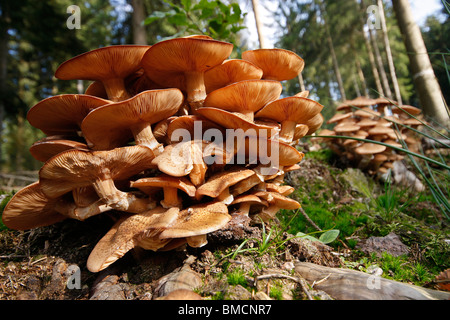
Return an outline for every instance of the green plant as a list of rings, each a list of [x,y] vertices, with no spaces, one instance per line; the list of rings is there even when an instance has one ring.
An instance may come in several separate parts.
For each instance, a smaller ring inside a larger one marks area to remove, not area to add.
[[[236,268],[227,274],[227,281],[229,285],[240,285],[244,287],[248,286],[247,281],[245,277],[244,271],[240,268]]]
[[[165,12],[159,11],[155,11],[145,19],[144,24],[148,25],[157,20],[162,19],[166,19],[171,24],[177,26],[179,30],[173,37],[182,36],[188,34],[199,34],[208,35],[219,40],[225,40],[233,42],[233,35],[244,28],[243,24],[243,20],[246,14],[241,11],[238,3],[234,3],[226,4],[221,1],[202,0],[198,1],[188,0],[181,0],[181,5],[177,5],[169,1],[164,1],[170,6],[170,10]]]

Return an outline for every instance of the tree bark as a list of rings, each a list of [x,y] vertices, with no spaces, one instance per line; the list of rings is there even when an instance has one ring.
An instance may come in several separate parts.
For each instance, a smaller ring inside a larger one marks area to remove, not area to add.
[[[389,41],[385,16],[384,11],[383,2],[382,0],[378,0],[379,14],[384,41],[386,54],[390,73],[393,87],[394,87],[394,91],[397,102],[401,107],[402,104],[402,99],[395,68]]]
[[[326,17],[326,9],[324,6],[323,2],[320,2],[320,14],[324,22],[324,26],[326,33],[327,40],[332,59],[334,69],[342,101],[343,101],[347,100],[342,78],[339,68],[339,66],[332,39],[328,25]]]
[[[147,45],[147,37],[145,28],[142,23],[146,16],[143,0],[132,0],[132,4],[133,10],[132,18],[133,38],[134,44],[139,45]]]
[[[264,34],[263,33],[261,19],[259,11],[259,1],[257,0],[252,0],[252,7],[254,15],[256,27],[257,32],[259,41],[259,46],[261,49],[265,48]]]
[[[425,115],[433,119],[443,126],[450,127],[450,121],[448,111],[445,105],[441,89],[434,73],[421,32],[413,17],[411,8],[408,0],[392,0],[393,6],[404,41],[407,51],[413,76],[414,83],[420,100],[422,110]]]
[[[364,29],[365,23],[364,19],[362,14],[360,15],[361,25],[362,31],[366,48],[368,52],[368,54],[369,60],[377,91],[378,91],[379,95],[383,96],[385,95],[381,82],[379,73],[376,64],[373,49],[371,44],[370,39]],[[361,1],[360,6],[363,12],[365,12],[364,3],[364,1]],[[355,1],[357,5],[357,0],[355,0]],[[368,96],[370,95],[369,93]]]
[[[384,92],[387,98],[392,99],[393,99],[392,92],[390,88],[389,82],[385,71],[383,61],[377,43],[376,34],[374,34],[373,30],[369,25],[369,37],[371,41],[373,47],[380,76],[383,87]]]

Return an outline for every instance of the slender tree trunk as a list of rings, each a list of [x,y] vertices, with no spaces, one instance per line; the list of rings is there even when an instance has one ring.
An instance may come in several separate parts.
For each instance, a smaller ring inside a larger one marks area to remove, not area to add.
[[[384,11],[383,2],[382,0],[378,0],[379,14],[382,30],[384,41],[386,54],[389,68],[393,87],[394,87],[395,97],[397,101],[400,106],[402,105],[402,99],[395,68],[395,67],[389,41],[386,22]]]
[[[326,17],[326,10],[324,6],[323,2],[320,2],[320,14],[324,22],[324,26],[331,56],[336,77],[342,101],[343,101],[347,100],[342,78],[339,68],[339,66],[332,39],[328,25]]]
[[[301,92],[306,91],[306,87],[305,86],[303,77],[301,73],[299,73],[298,78],[300,89]]]
[[[262,24],[260,15],[259,10],[259,1],[257,0],[252,0],[252,7],[254,15],[256,27],[257,32],[259,41],[259,47],[262,48],[260,49],[265,48],[265,44]]]
[[[8,48],[8,21],[9,19],[8,15],[9,11],[8,4],[7,2],[1,6],[0,17],[0,170],[3,163],[2,143],[3,139],[3,129],[5,113],[5,106],[6,86],[7,70]]]
[[[385,94],[386,98],[393,99],[392,92],[390,88],[389,82],[385,71],[383,61],[380,53],[379,48],[377,43],[376,34],[373,29],[369,26],[369,37],[371,41],[375,56],[381,80],[383,86],[383,90]]]
[[[421,32],[418,26],[414,21],[410,5],[408,0],[392,0],[393,7],[397,17],[398,24],[402,34],[409,58],[415,86],[419,97],[422,109],[425,115],[435,120],[442,125],[450,128],[450,122],[449,115],[444,100],[441,89],[434,73]]]
[[[142,23],[146,16],[143,0],[132,0],[132,4],[133,10],[132,18],[133,38],[134,44],[139,45],[147,45],[147,37],[145,28]]]
[[[385,95],[381,82],[379,73],[376,65],[373,48],[370,39],[365,30],[365,23],[363,11],[365,14],[366,10],[364,0],[361,0],[360,5],[360,21],[364,40],[367,51],[370,64],[375,83],[376,89],[379,94],[379,95],[383,96]],[[358,2],[359,1],[355,0],[356,6],[358,6]],[[369,93],[368,96],[370,95]]]
[[[363,70],[362,70],[360,62],[358,58],[357,54],[355,54],[355,62],[359,79],[361,83],[363,92],[364,92],[364,95],[368,97],[369,96],[369,92],[368,90],[366,81]]]

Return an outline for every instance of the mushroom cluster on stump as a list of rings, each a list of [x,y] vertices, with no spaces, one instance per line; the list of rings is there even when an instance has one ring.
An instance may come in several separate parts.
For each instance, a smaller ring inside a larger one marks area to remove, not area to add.
[[[294,78],[303,70],[304,61],[293,52],[281,49],[250,50],[243,53],[241,59],[229,59],[234,45],[204,36],[191,36],[162,41],[152,46],[119,45],[96,49],[73,58],[60,65],[55,74],[56,78],[63,80],[83,79],[92,81],[84,94],[68,94],[47,98],[30,109],[27,120],[47,136],[31,145],[30,152],[36,159],[43,162],[38,181],[18,191],[3,211],[3,222],[10,228],[24,230],[50,225],[69,218],[83,221],[95,215],[114,213],[115,223],[96,245],[88,258],[87,266],[90,271],[99,272],[136,247],[157,251],[167,251],[186,244],[195,248],[207,244],[207,234],[224,228],[235,216],[244,215],[251,219],[269,221],[281,209],[297,209],[301,204],[288,197],[295,189],[284,184],[284,173],[298,169],[304,154],[295,148],[299,139],[316,131],[323,124],[322,105],[308,98],[308,92],[302,92],[292,97],[282,97],[282,81]]]
[[[373,175],[384,174],[392,167],[394,162],[402,160],[404,156],[402,152],[379,144],[361,141],[356,139],[363,139],[378,141],[394,147],[402,148],[404,143],[410,151],[417,152],[420,141],[415,132],[407,127],[416,129],[423,123],[415,118],[421,118],[421,110],[415,107],[406,105],[399,107],[392,101],[382,98],[373,99],[365,97],[360,97],[344,102],[337,107],[337,113],[326,122],[334,125],[332,130],[324,129],[320,131],[320,135],[354,137],[355,139],[343,138],[327,138],[321,139],[337,154],[346,158],[357,167],[364,170]]]

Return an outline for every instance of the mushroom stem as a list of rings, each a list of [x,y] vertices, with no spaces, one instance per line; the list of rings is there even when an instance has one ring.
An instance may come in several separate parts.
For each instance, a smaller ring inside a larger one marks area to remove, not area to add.
[[[102,81],[108,96],[108,99],[114,102],[122,101],[127,99],[131,97],[130,96],[125,87],[124,79],[120,78],[109,78],[111,79],[104,80]]]
[[[238,211],[235,213],[242,215],[248,216],[250,211],[251,203],[249,202],[244,202],[240,204],[239,207]]]
[[[123,211],[127,210],[129,206],[127,193],[121,191],[117,189],[115,185],[113,180],[109,178],[103,179],[98,178],[94,181],[93,185],[99,197],[103,200],[106,205],[111,207],[111,208]]]
[[[164,208],[181,207],[182,202],[178,195],[178,190],[177,188],[169,187],[164,187],[163,190],[164,194],[164,198],[161,202],[161,204]]]
[[[60,200],[55,203],[55,210],[60,213],[70,218],[82,221],[92,216],[111,210],[112,208],[106,205],[100,200],[94,202],[87,206],[81,207],[78,206],[73,203],[68,203],[64,201]]]
[[[131,128],[135,141],[136,145],[141,145],[149,147],[155,154],[156,157],[159,154],[164,150],[163,145],[158,142],[154,136],[151,127],[150,123],[141,123],[136,125]]]
[[[222,202],[227,205],[231,203],[234,199],[233,195],[230,193],[229,188],[225,188],[227,189],[223,190],[217,198],[217,200],[221,201]]]
[[[281,123],[281,129],[279,133],[279,137],[280,141],[287,143],[293,142],[292,141],[294,136],[295,130],[295,128],[297,124],[295,121],[290,120],[286,120]]]
[[[203,103],[206,97],[206,90],[204,82],[204,72],[193,71],[191,72],[186,72],[185,75],[186,86],[187,96],[187,100],[191,108],[193,113],[195,114],[195,110],[203,106]]]

